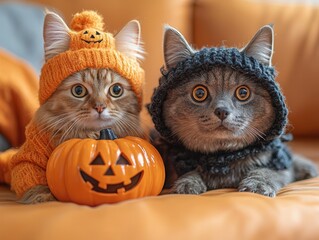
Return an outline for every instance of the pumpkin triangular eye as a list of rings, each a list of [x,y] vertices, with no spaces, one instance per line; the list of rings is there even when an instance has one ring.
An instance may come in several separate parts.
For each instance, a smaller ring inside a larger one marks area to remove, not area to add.
[[[131,165],[130,162],[121,155],[120,155],[116,163],[116,165]]]
[[[98,156],[89,164],[92,165],[105,165],[105,164],[101,156],[100,155],[99,153]]]
[[[88,34],[88,33],[87,29],[83,34]]]
[[[96,30],[96,35],[100,35],[101,34],[97,31]]]

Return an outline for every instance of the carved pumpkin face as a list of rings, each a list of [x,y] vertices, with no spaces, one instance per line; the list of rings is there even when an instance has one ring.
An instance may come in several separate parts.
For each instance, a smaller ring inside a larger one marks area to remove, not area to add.
[[[89,44],[92,43],[101,43],[103,40],[103,32],[101,32],[95,29],[87,29],[83,31],[82,30],[81,39],[81,40]]]
[[[57,147],[50,157],[47,167],[47,179],[50,189],[56,198],[62,201],[71,201],[76,203],[94,206],[104,203],[112,203],[124,200],[146,196],[158,195],[163,188],[165,174],[163,162],[157,150],[150,144],[146,141],[136,137],[126,137],[121,139],[107,140],[79,139],[73,139],[65,142]]]
[[[107,164],[103,159],[102,155],[100,153],[90,164],[90,170],[96,167],[95,173],[100,172],[101,176],[98,180],[89,174],[84,170],[80,169],[80,173],[82,178],[85,182],[89,182],[92,186],[91,190],[94,191],[107,194],[126,192],[132,189],[137,186],[140,182],[143,176],[143,168],[135,165],[135,162],[132,162],[121,154],[119,155],[117,159],[107,159]],[[84,168],[88,166],[82,166]],[[116,160],[112,162],[111,160]]]

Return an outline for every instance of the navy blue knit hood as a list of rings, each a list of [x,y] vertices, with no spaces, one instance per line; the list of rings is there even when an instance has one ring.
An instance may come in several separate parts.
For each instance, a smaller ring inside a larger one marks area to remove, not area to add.
[[[268,91],[274,107],[276,117],[274,123],[267,133],[265,139],[260,141],[268,142],[273,140],[278,137],[281,137],[285,130],[288,112],[283,95],[282,94],[279,86],[275,81],[275,71],[273,67],[267,66],[261,63],[252,57],[249,57],[244,53],[235,48],[203,48],[188,58],[178,63],[176,67],[172,68],[167,71],[162,70],[162,75],[159,80],[159,86],[155,89],[150,103],[148,109],[152,117],[155,127],[165,140],[171,143],[177,143],[178,139],[172,135],[171,131],[165,124],[162,111],[163,111],[163,104],[167,96],[174,88],[190,81],[193,77],[204,73],[210,71],[215,67],[220,67],[222,66],[229,67],[251,77],[258,84]]]

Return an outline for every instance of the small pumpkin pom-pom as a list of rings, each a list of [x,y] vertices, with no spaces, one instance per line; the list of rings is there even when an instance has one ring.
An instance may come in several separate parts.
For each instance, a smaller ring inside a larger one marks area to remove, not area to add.
[[[72,30],[73,29],[75,31],[81,31],[88,28],[93,28],[103,31],[104,24],[103,21],[103,17],[96,12],[94,11],[83,11],[83,12],[75,14],[72,19],[70,25]]]

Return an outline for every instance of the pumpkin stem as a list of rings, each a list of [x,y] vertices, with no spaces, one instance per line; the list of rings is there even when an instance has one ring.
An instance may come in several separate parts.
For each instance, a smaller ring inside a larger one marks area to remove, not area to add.
[[[106,129],[104,129],[100,131],[100,136],[99,140],[114,140],[118,138],[115,134],[112,129],[108,128]]]

